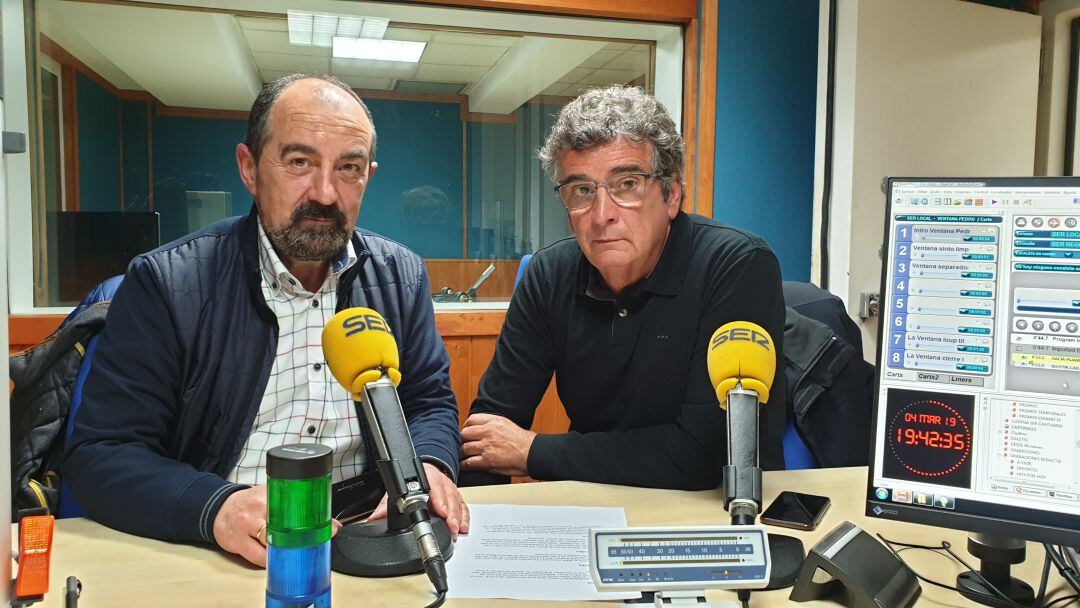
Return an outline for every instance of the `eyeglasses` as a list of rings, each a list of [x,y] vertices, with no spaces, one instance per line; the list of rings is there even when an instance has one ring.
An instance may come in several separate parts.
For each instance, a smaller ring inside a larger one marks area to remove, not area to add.
[[[661,176],[661,173],[624,173],[602,182],[595,182],[583,180],[577,180],[568,182],[555,186],[555,190],[559,195],[562,202],[568,210],[581,210],[590,207],[594,202],[600,187],[604,187],[614,202],[623,207],[634,207],[644,199],[646,180]]]

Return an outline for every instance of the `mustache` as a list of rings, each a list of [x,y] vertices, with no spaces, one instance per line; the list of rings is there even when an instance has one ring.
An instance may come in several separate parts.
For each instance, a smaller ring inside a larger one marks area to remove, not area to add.
[[[347,219],[342,211],[335,205],[325,205],[309,201],[305,201],[294,210],[291,218],[294,223],[306,218],[324,220],[333,220],[340,225],[344,225],[347,221]]]

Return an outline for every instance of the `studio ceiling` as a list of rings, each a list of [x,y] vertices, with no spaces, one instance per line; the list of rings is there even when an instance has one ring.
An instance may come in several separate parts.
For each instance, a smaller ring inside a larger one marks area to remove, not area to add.
[[[246,111],[263,83],[294,71],[331,73],[356,88],[386,91],[465,94],[472,112],[507,114],[535,95],[575,96],[587,86],[647,82],[653,60],[651,44],[529,35],[510,32],[443,30],[391,21],[383,38],[428,43],[418,63],[333,58],[329,47],[290,44],[286,15],[238,16],[219,12],[162,9],[98,3],[48,0],[38,3],[40,31],[120,89],[144,90],[169,106]]]

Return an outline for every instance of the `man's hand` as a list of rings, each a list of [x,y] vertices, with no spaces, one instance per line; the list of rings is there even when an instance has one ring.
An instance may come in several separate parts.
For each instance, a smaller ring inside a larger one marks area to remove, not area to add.
[[[222,505],[214,521],[213,532],[216,543],[224,550],[230,553],[239,554],[251,563],[265,568],[266,564],[265,530],[267,513],[267,495],[266,486],[262,485],[236,491],[228,497]]]
[[[265,484],[234,492],[223,503],[215,519],[213,530],[215,541],[225,551],[240,555],[253,564],[265,568],[267,559],[266,548],[267,491]],[[332,520],[332,535],[336,535],[342,524],[336,520]]]
[[[444,519],[454,539],[461,533],[468,533],[470,525],[470,515],[467,505],[454,482],[437,467],[429,463],[422,463],[430,486],[429,503],[430,512]],[[387,516],[387,497],[384,493],[383,499],[367,520],[377,520]]]
[[[505,417],[488,414],[472,414],[466,421],[461,433],[463,441],[463,455],[462,468],[466,470],[487,470],[498,474],[512,476],[528,475],[527,470],[528,455],[536,433],[523,429]]]

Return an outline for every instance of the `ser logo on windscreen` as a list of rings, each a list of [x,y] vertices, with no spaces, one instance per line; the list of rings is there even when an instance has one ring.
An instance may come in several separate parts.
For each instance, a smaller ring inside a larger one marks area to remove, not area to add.
[[[770,342],[767,335],[757,331],[746,328],[735,327],[725,332],[719,333],[714,336],[710,349],[714,349],[723,344],[729,341],[743,341],[752,342],[770,351]]]
[[[343,327],[346,331],[345,337],[349,337],[357,333],[367,330],[385,332],[383,333],[392,334],[384,319],[380,315],[372,314],[362,314],[353,316],[346,319],[343,323]]]

